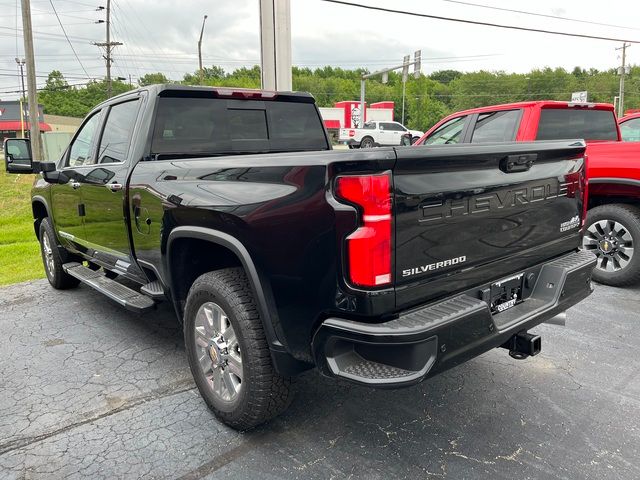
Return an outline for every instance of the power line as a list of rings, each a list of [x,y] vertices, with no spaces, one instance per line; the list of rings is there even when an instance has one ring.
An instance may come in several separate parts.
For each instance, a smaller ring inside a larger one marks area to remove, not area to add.
[[[65,37],[64,35],[56,34],[47,32],[33,31],[34,34],[41,35],[45,35],[59,38],[64,39]],[[14,32],[23,33],[23,30],[18,28],[18,29],[10,27],[0,26],[0,29],[7,30]],[[75,40],[88,41],[92,41],[92,38],[82,37],[72,36],[71,39]],[[11,33],[10,36],[14,36]]]
[[[48,0],[51,6],[61,28],[68,43],[76,59],[89,80],[91,78],[78,56],[76,51],[71,42],[61,21],[59,16],[53,3],[53,0]]]
[[[96,8],[95,7],[98,5],[80,2],[73,0],[56,0],[59,1],[85,6],[92,7]],[[31,2],[34,3],[48,3],[48,0],[35,0]]]
[[[564,36],[589,39],[640,44],[640,40],[633,40],[610,37],[573,33],[518,26],[471,20],[427,14],[406,11],[380,7],[355,3],[339,0],[319,0],[329,3],[337,4],[377,11],[432,19],[484,26],[507,29]]]
[[[64,90],[75,87],[83,86],[87,86],[96,81],[91,79],[89,82],[70,84],[64,86],[52,88],[47,88],[46,85],[37,88],[37,92],[46,91],[55,91]],[[21,90],[14,90],[12,91],[0,91],[0,94],[21,93]]]
[[[625,29],[634,30],[640,30],[640,29],[633,27],[610,24],[584,20],[576,19],[554,15],[538,13],[500,7],[486,5],[462,1],[460,0],[440,0],[444,2],[476,7],[488,9],[508,12],[521,14],[539,17],[555,19],[579,23]]]

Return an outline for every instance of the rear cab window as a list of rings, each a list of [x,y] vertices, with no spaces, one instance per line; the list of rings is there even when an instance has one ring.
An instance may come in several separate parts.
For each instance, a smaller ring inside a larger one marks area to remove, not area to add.
[[[581,108],[543,108],[541,111],[536,140],[584,139],[589,140],[618,141],[618,133],[614,111],[580,107]]]
[[[151,153],[159,158],[184,155],[194,156],[223,155],[230,154],[329,150],[329,146],[315,104],[306,102],[257,100],[241,100],[220,98],[179,96],[159,96],[156,117],[152,136]]]

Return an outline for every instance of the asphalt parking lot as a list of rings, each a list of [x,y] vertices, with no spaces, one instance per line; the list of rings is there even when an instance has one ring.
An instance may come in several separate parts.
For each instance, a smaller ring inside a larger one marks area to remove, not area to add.
[[[525,361],[512,360],[504,350],[495,350],[416,387],[393,391],[376,391],[330,380],[311,372],[299,379],[297,397],[288,413],[256,431],[240,434],[223,426],[211,415],[194,388],[186,361],[181,332],[167,304],[143,318],[124,311],[87,287],[65,292],[55,291],[43,280],[0,288],[0,477],[5,478],[298,478],[455,478],[591,478],[640,479],[640,328],[640,289],[624,290],[598,286],[596,294],[569,312],[567,327],[544,325],[535,330],[543,336],[543,354]]]

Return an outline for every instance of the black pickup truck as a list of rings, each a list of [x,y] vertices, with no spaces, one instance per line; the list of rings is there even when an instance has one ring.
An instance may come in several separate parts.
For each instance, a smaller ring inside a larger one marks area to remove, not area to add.
[[[306,94],[173,86],[148,86],[108,100],[90,112],[59,162],[32,162],[28,140],[12,139],[5,141],[7,171],[37,174],[32,191],[33,216],[48,281],[59,290],[85,283],[133,312],[151,312],[158,301],[170,301],[183,325],[188,360],[197,385],[208,406],[229,426],[248,429],[284,411],[291,399],[291,378],[314,366],[327,375],[371,386],[396,387],[411,385],[498,346],[520,359],[540,351],[540,338],[527,332],[534,326],[553,319],[590,294],[594,255],[579,251],[585,215],[585,144],[579,141],[411,147],[333,151],[312,96]]]

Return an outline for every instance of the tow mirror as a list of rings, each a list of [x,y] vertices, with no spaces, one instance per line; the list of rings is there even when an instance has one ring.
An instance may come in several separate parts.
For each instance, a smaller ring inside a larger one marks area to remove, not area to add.
[[[30,140],[22,138],[7,138],[4,142],[5,164],[7,173],[37,173],[34,169],[34,164],[31,151]]]

